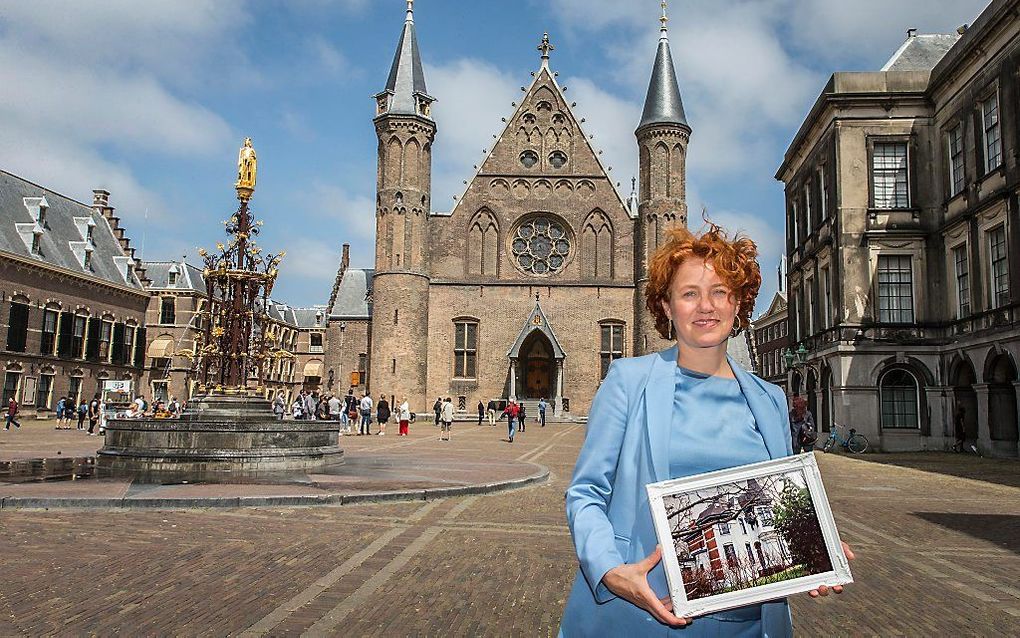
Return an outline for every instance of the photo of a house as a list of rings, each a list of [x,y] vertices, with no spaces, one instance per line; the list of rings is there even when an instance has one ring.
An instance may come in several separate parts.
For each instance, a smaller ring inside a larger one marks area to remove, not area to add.
[[[702,490],[664,495],[663,501],[688,600],[831,571],[832,565],[803,471],[797,470],[727,483]]]

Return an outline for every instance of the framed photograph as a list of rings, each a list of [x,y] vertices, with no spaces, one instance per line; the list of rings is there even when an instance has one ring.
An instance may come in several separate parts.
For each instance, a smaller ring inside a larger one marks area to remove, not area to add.
[[[662,559],[676,616],[692,617],[781,598],[818,588],[853,582],[813,453],[804,454],[646,485],[655,529],[662,551]]]

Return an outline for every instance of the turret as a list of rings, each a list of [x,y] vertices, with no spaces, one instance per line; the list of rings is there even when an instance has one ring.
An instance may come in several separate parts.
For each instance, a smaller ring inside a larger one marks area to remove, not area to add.
[[[650,256],[664,240],[666,232],[673,225],[687,225],[686,182],[686,155],[691,129],[686,119],[670,50],[667,25],[667,3],[663,0],[659,42],[641,120],[635,132],[639,149],[639,175],[638,214],[636,233],[635,277],[638,284],[635,305],[634,354],[642,354],[658,350],[668,345],[654,329],[654,323],[645,306],[644,290],[648,277],[647,269]]]

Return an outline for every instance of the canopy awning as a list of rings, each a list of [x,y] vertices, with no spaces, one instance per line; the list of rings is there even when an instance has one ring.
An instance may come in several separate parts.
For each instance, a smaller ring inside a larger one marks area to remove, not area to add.
[[[173,356],[173,341],[172,337],[166,336],[160,336],[153,340],[149,345],[146,352],[147,357],[152,358],[169,358]]]
[[[303,374],[304,377],[322,377],[323,363],[319,360],[311,360],[306,363],[304,367]]]

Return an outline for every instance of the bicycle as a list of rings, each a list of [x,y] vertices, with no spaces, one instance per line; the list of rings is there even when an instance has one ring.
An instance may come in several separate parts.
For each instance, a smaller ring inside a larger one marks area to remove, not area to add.
[[[852,453],[859,454],[864,452],[868,449],[869,443],[867,439],[864,435],[857,433],[856,429],[850,427],[848,436],[845,438],[839,435],[839,425],[834,423],[828,438],[823,447],[823,452],[829,452],[833,447],[837,445]]]

